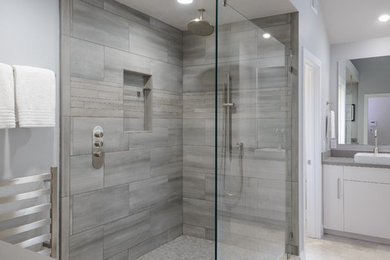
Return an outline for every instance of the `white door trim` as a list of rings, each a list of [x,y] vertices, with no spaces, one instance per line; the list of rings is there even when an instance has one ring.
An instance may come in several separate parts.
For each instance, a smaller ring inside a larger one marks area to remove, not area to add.
[[[303,79],[302,78],[303,88],[301,100],[303,101],[303,108],[306,109],[304,102],[305,88],[305,68],[307,64],[315,69],[315,79],[316,85],[313,89],[314,101],[312,107],[314,114],[314,148],[314,154],[312,157],[312,162],[314,174],[311,176],[307,176],[307,186],[306,195],[308,208],[307,213],[308,228],[307,233],[310,237],[317,238],[322,238],[323,234],[323,222],[322,183],[322,174],[321,145],[322,141],[321,130],[322,117],[321,106],[322,102],[321,93],[322,89],[321,82],[321,76],[322,64],[320,60],[309,51],[303,47],[303,63],[302,67]],[[303,156],[301,161],[303,170],[307,160]],[[306,236],[305,225],[305,220],[303,217],[303,223],[299,223],[303,226],[304,233],[302,234]],[[306,186],[304,176],[300,182],[300,185]],[[302,127],[303,133],[305,124],[303,116],[303,125]],[[300,202],[305,204],[305,196],[303,196],[303,201]],[[304,155],[305,146],[302,145]],[[302,117],[304,114],[304,109],[302,112]],[[304,144],[304,139],[302,139],[302,144]]]

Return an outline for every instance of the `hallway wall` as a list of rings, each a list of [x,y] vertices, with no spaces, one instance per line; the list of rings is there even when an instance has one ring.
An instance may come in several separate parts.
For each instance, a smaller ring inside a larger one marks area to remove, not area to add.
[[[60,61],[59,36],[60,32],[59,27],[59,0],[38,0],[34,1],[26,0],[1,0],[0,17],[0,33],[1,37],[0,48],[0,62],[12,65],[24,65],[45,68],[52,70],[57,74],[57,102],[56,127],[52,128],[30,128],[0,129],[0,168],[1,170],[0,179],[8,179],[18,177],[38,174],[49,171],[51,166],[59,166],[59,112],[60,108],[59,101],[59,78]]]

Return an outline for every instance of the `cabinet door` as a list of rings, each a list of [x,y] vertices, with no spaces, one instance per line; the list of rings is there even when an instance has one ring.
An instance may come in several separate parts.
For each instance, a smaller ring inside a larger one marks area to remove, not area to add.
[[[371,183],[351,181],[344,181],[344,195],[345,232],[348,232],[370,236],[390,239],[390,206],[389,202],[390,194],[390,185],[388,184]]]
[[[333,230],[342,231],[344,230],[343,202],[343,166],[325,165],[323,167],[323,190],[324,212],[324,228]]]

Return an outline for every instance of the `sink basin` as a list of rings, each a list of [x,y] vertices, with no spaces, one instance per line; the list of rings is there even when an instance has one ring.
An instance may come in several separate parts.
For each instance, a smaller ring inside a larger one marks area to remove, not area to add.
[[[355,163],[369,164],[386,165],[390,165],[390,154],[380,153],[376,154],[372,153],[357,153],[356,155],[355,153],[354,159]]]

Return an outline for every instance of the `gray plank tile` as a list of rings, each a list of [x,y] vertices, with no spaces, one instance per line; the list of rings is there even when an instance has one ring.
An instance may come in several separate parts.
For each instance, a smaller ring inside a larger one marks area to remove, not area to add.
[[[102,80],[104,77],[104,47],[99,45],[82,40],[71,38],[71,61],[70,65],[71,69],[71,76],[84,78],[91,79]]]
[[[105,47],[105,62],[104,66],[105,70],[105,74],[104,81],[114,82],[119,84],[123,84],[124,76],[122,71],[127,70],[144,74],[151,75],[151,59],[140,55],[118,50],[111,48]]]
[[[129,186],[130,192],[130,209],[133,211],[137,211],[151,207],[151,206],[166,200],[169,198],[164,192],[168,183],[168,178],[163,176],[161,177],[156,177],[141,181],[131,183]]]
[[[104,257],[105,259],[115,255],[118,253],[130,248],[144,241],[149,237],[150,223],[150,215],[148,210],[127,217],[106,225],[104,227]]]
[[[103,260],[103,227],[97,227],[96,229],[92,229],[75,235],[70,236],[70,252],[69,259],[74,260]]]
[[[123,119],[119,118],[102,118],[80,117],[72,117],[72,138],[71,155],[75,155],[92,154],[92,132],[94,127],[99,125],[103,127],[104,131],[104,151],[107,152],[121,151],[128,150],[128,137],[123,132]]]
[[[103,188],[104,172],[104,168],[96,169],[92,168],[92,155],[83,155],[79,156],[72,156],[70,160],[71,168],[71,186],[70,184],[71,190],[71,194],[83,193],[86,192]]]
[[[104,4],[104,0],[81,0],[86,3],[91,4],[97,7],[103,8]]]
[[[204,227],[192,226],[193,225],[183,224],[183,234],[186,235],[200,238],[205,239],[205,232],[206,232]]]
[[[134,9],[133,9],[126,5],[124,5],[114,0],[105,0],[104,3],[104,9],[110,12],[127,19],[134,22],[145,25],[149,25],[150,23],[150,17],[147,15]]]
[[[125,50],[129,50],[129,26],[127,20],[102,9],[85,3],[80,0],[74,0],[73,3],[72,35],[77,38],[97,43],[102,45]]]
[[[61,148],[60,146],[61,152],[61,165],[60,172],[61,172],[60,176],[61,192],[60,196],[62,197],[66,197],[70,196],[70,153],[71,143],[70,141],[71,137],[71,133],[70,131],[71,127],[71,123],[70,118],[71,117],[61,116]]]
[[[128,133],[129,139],[129,145],[130,149],[150,149],[154,147],[163,147],[168,146],[169,136],[169,129],[165,127],[159,127],[153,126],[152,128],[152,132]]]
[[[174,174],[178,172],[182,172],[182,146],[172,146],[170,147],[166,147],[156,148],[152,150],[151,156],[152,176],[164,176]]]
[[[72,98],[71,105],[71,112],[72,116],[99,117],[123,117],[123,86],[118,84],[99,81],[76,78],[72,78],[71,87],[71,94]]]
[[[183,166],[186,167],[192,167],[196,168],[201,169],[206,172],[214,172],[214,157],[215,149],[211,146],[190,146],[186,145],[183,149]]]
[[[182,118],[183,110],[183,98],[180,93],[165,91],[155,89],[153,90],[152,113],[153,118],[168,119],[178,119]]]
[[[111,187],[100,190],[73,196],[73,208],[72,212],[73,216],[73,234],[122,218],[129,214],[129,201],[128,203],[129,194],[128,185],[123,185],[119,186]]]
[[[104,181],[106,187],[120,184],[125,183],[129,183],[149,178],[151,175],[151,156],[150,151],[144,150],[130,150],[130,151],[107,153],[105,155],[105,174]]]
[[[135,260],[149,252],[161,246],[169,241],[168,238],[168,232],[163,232],[163,233],[153,236],[133,247],[129,249],[129,256],[128,260]]]
[[[156,89],[181,93],[183,89],[183,82],[182,67],[170,64],[163,62],[156,61],[152,61],[152,70],[153,88]]]
[[[70,212],[71,206],[70,201],[70,197],[63,197],[65,198],[61,198],[61,203],[60,216],[61,220],[59,224],[61,229],[60,236],[60,241],[59,245],[61,249],[59,256],[63,259],[68,260],[69,258],[70,246],[69,241],[70,243],[71,225],[71,219]]]
[[[107,260],[128,260],[129,258],[129,254],[128,250],[124,250],[124,251],[111,257],[107,258]]]
[[[168,42],[162,33],[152,29],[149,27],[145,26],[135,23],[130,23],[130,52],[140,55],[144,56],[161,61],[168,62]]]
[[[152,208],[151,209],[151,235],[156,235],[169,230],[170,229],[182,224],[183,220],[183,216],[182,199],[177,199],[168,202],[162,203]]]
[[[210,228],[214,228],[214,202],[207,201],[194,199],[184,198],[183,201],[183,223],[194,226],[205,227]]]
[[[205,193],[206,178],[205,173],[200,170],[196,169],[197,168],[184,167],[183,172],[183,197],[186,198],[204,199],[206,194]]]
[[[183,119],[183,141],[184,145],[206,145],[206,120],[202,119],[191,119],[185,118],[187,119]]]
[[[61,83],[61,93],[60,97],[61,101],[61,116],[70,116],[70,108],[71,96],[70,89],[71,67],[71,37],[63,35],[61,35],[61,73],[60,81]]]

